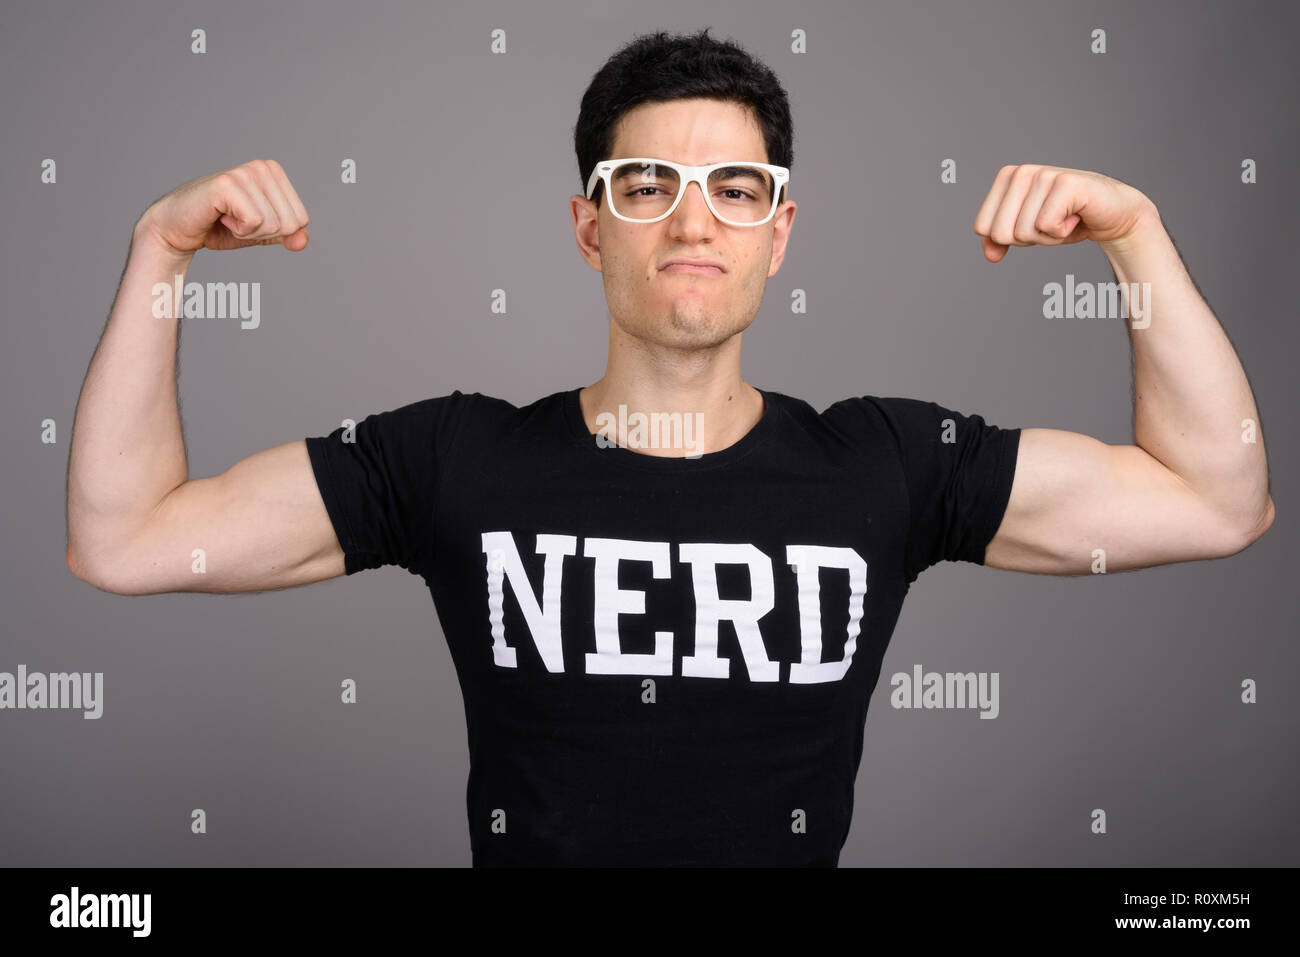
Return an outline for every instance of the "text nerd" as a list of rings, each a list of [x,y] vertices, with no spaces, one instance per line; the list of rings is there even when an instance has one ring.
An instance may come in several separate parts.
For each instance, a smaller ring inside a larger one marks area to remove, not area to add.
[[[683,677],[730,678],[731,660],[718,655],[719,624],[727,620],[735,628],[749,680],[769,682],[779,681],[780,664],[768,657],[758,622],[774,608],[774,573],[771,558],[751,543],[683,543],[677,546],[678,560],[690,566],[695,600],[694,653],[681,657]],[[867,563],[853,548],[804,544],[786,546],[785,560],[796,576],[802,659],[790,666],[789,683],[837,682],[845,676],[853,659],[866,593]],[[578,555],[577,536],[538,533],[535,548],[544,561],[540,594],[524,568],[513,534],[507,531],[482,532],[482,549],[485,555],[493,660],[498,667],[517,668],[515,647],[508,644],[504,626],[504,582],[508,580],[540,658],[549,672],[564,673],[560,605],[565,557]],[[618,588],[619,566],[622,561],[648,562],[654,579],[670,579],[670,542],[585,538],[580,555],[594,559],[594,610],[595,651],[583,655],[586,674],[673,675],[675,634],[656,630],[654,652],[633,654],[621,651],[618,616],[645,614],[645,591]],[[850,589],[847,631],[842,660],[823,661],[820,569],[847,571]],[[746,599],[725,599],[718,597],[718,565],[747,566],[751,596]]]

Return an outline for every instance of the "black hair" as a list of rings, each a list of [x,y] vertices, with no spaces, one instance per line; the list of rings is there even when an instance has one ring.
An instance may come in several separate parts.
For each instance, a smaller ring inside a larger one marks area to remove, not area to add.
[[[595,74],[583,96],[573,135],[583,193],[596,164],[609,156],[619,118],[639,104],[691,98],[708,98],[737,103],[752,109],[761,127],[769,163],[791,168],[793,156],[793,128],[787,94],[773,71],[732,41],[714,39],[706,27],[694,34],[670,34],[664,31],[640,35],[613,54]],[[592,198],[599,204],[603,186],[599,183]]]

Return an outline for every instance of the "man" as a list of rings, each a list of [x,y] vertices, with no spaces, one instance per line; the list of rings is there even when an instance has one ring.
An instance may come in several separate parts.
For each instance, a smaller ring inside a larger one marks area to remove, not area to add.
[[[1043,166],[1003,168],[974,219],[987,259],[997,263],[1011,246],[1098,241],[1122,282],[1152,284],[1150,323],[1131,335],[1136,359],[1136,446],[1110,446],[1087,436],[1049,429],[1003,429],[924,400],[859,396],[817,412],[799,399],[753,387],[740,378],[741,339],[784,257],[797,207],[787,198],[792,136],[787,98],[771,70],[705,32],[690,37],[643,36],[608,60],[585,94],[574,135],[585,192],[570,199],[578,251],[602,275],[610,311],[608,365],[601,380],[520,407],[460,390],[366,418],[358,426],[261,451],[213,478],[189,479],[174,391],[175,321],[153,317],[151,288],[186,268],[197,250],[277,243],[298,252],[307,246],[307,211],[278,163],[257,161],[183,185],[142,214],[113,311],[82,388],[70,461],[68,565],[78,577],[117,594],[274,590],[395,563],[426,581],[443,625],[465,699],[471,763],[467,802],[474,864],[835,865],[847,834],[868,703],[905,594],[922,570],[947,559],[1044,574],[1081,574],[1230,556],[1261,536],[1274,519],[1262,442],[1242,441],[1243,422],[1259,422],[1246,377],[1220,326],[1192,286],[1149,198],[1100,174]],[[202,574],[191,563],[197,542],[208,556]]]

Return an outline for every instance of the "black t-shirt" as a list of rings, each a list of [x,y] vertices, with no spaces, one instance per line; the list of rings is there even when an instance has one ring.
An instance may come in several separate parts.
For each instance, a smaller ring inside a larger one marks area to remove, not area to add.
[[[839,401],[820,414],[802,400],[767,390],[760,423],[727,449],[693,457],[664,457],[601,442],[587,430],[575,388],[518,407],[501,399],[458,391],[367,417],[354,430],[306,439],[316,479],[345,556],[347,574],[394,563],[423,578],[432,595],[463,693],[470,753],[467,805],[474,866],[542,865],[759,866],[836,865],[849,828],[868,703],[905,595],[921,571],[943,560],[981,563],[1008,503],[1021,433],[920,400],[866,396]]]

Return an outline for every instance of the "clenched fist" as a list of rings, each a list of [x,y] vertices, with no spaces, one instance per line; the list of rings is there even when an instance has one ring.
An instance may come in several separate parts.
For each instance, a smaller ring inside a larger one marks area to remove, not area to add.
[[[308,213],[280,164],[275,161],[258,159],[190,181],[164,196],[148,208],[137,223],[135,236],[158,244],[164,251],[191,255],[200,249],[227,250],[257,245],[280,244],[291,251],[301,251],[308,243]]]
[[[1135,232],[1142,222],[1158,216],[1153,202],[1137,189],[1102,174],[1083,170],[1029,164],[1004,166],[998,173],[974,220],[974,232],[981,237],[985,257],[992,262],[1000,261],[1011,246],[1072,244],[1088,239],[1104,244],[1120,244]]]

